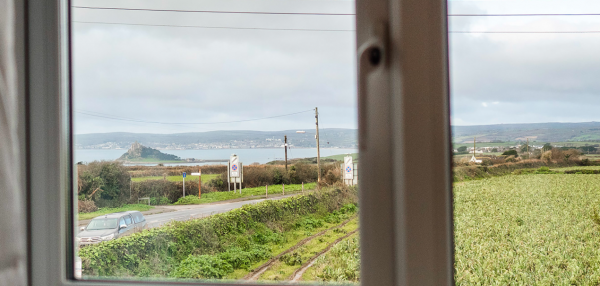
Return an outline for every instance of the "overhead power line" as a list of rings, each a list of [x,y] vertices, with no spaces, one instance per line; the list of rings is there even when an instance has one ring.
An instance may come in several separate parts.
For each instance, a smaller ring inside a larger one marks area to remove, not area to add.
[[[449,31],[449,33],[464,34],[474,34],[478,33],[485,34],[593,34],[600,33],[600,31]]]
[[[276,118],[294,115],[314,111],[312,109],[291,113],[266,117],[249,119],[228,121],[212,122],[171,122],[149,121],[116,116],[94,112],[86,111],[75,111],[77,113],[89,116],[107,119],[123,121],[143,123],[159,124],[170,125],[207,125],[218,124],[237,123],[253,121]]]
[[[74,21],[75,23],[92,24],[120,25],[139,26],[164,27],[187,28],[216,29],[246,30],[258,30],[281,31],[298,31],[321,32],[356,32],[352,29],[342,30],[344,29],[317,29],[273,28],[243,27],[222,27],[216,26],[172,25],[148,24],[125,23],[109,22]],[[448,31],[448,33],[457,34],[593,34],[600,33],[600,31]]]
[[[600,13],[550,13],[546,14],[540,13],[521,13],[523,14],[515,13],[513,14],[509,13],[507,14],[448,14],[448,16],[455,17],[527,17],[550,16],[600,16]]]
[[[355,16],[355,13],[328,13],[306,12],[275,12],[253,11],[231,11],[209,10],[194,10],[172,9],[161,9],[139,8],[109,7],[83,6],[71,6],[72,8],[98,10],[111,10],[134,11],[163,12],[194,13],[207,13],[230,14],[246,14],[269,15],[298,15],[321,16]],[[455,14],[448,14],[449,17],[509,17],[554,16],[600,16],[600,13],[514,13],[492,14],[480,14],[459,13]]]
[[[75,23],[92,24],[115,25],[142,26],[163,27],[189,28],[212,29],[220,29],[243,30],[258,30],[281,31],[298,31],[321,32],[353,32],[356,30],[350,29],[315,29],[293,28],[271,28],[249,27],[238,27],[216,26],[207,26],[185,25],[178,25],[156,24],[145,24],[131,23],[109,22],[80,21],[71,21]]]
[[[158,9],[136,8],[105,7],[81,6],[70,6],[73,8],[83,9],[104,10],[111,10],[134,11],[163,12],[170,12],[193,13],[205,13],[228,14],[246,14],[269,15],[296,15],[319,16],[354,16],[354,13],[323,13],[301,12],[273,12],[251,11],[231,11],[209,10],[190,10],[168,9]]]

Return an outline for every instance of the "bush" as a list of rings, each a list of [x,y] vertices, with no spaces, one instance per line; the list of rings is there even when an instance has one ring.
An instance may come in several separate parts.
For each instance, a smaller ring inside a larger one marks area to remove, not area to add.
[[[298,265],[302,265],[302,256],[298,252],[294,252],[292,253],[288,253],[283,255],[278,259],[287,265],[292,266]]]
[[[248,269],[254,263],[271,257],[271,252],[268,246],[262,245],[254,244],[247,248],[248,249],[243,249],[239,247],[234,247],[230,248],[226,251],[219,254],[218,257],[224,261],[228,263],[235,269]]]
[[[93,212],[98,210],[98,208],[95,204],[94,201],[88,200],[78,200],[78,212],[83,213],[88,213]]]
[[[182,261],[173,273],[173,276],[179,278],[191,278],[195,279],[208,278],[215,278],[219,279],[232,272],[233,272],[233,267],[228,263],[219,257],[208,255],[198,255],[200,256],[190,255],[189,257]]]
[[[88,199],[92,200],[100,207],[110,206],[112,207],[122,205],[126,200],[130,186],[130,177],[125,167],[120,162],[108,161],[96,161],[85,165],[77,165],[78,175],[78,196],[83,195]]]

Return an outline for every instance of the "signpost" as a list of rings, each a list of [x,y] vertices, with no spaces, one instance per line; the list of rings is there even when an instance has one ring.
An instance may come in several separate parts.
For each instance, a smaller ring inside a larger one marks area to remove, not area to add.
[[[200,169],[198,173],[193,173],[190,175],[194,176],[198,176],[199,178],[198,184],[199,190],[199,200],[201,197],[201,171]]]
[[[233,183],[234,185],[234,194],[237,190],[237,184],[239,181],[240,185],[240,195],[241,193],[243,178],[243,166],[241,162],[239,162],[239,158],[236,154],[232,154],[229,161],[228,166],[228,179],[229,191],[230,189],[230,184]]]
[[[358,182],[356,182],[357,178],[357,168],[356,163],[353,162],[353,160],[352,156],[348,156],[344,157],[344,162],[342,165],[342,178],[345,184],[348,185],[354,185]]]
[[[187,173],[183,172],[183,177],[182,175],[183,179],[183,197],[185,197],[185,182],[186,174]]]

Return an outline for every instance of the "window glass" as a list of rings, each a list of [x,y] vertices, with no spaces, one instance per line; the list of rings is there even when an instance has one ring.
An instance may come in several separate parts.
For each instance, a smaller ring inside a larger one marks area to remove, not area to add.
[[[450,43],[451,113],[454,162],[454,210],[455,280],[457,285],[592,285],[598,283],[598,268],[600,264],[595,253],[600,239],[599,232],[600,222],[597,204],[600,199],[600,126],[598,112],[600,82],[593,76],[599,72],[597,49],[600,45],[600,4],[593,1],[449,1]]]
[[[117,228],[117,219],[93,219],[88,225],[85,230],[92,230],[109,229],[113,229]]]
[[[141,214],[135,213],[132,214],[132,215],[135,223],[139,223],[141,220]]]
[[[144,232],[144,239],[124,231],[110,242],[110,249],[101,242],[76,249],[82,264],[82,279],[115,279],[214,280],[244,283],[281,282],[360,283],[360,254],[357,186],[360,166],[357,134],[355,5],[353,0],[309,0],[107,1],[71,0],[73,127],[77,213],[81,221],[96,213],[138,211],[122,219],[122,223],[145,221],[145,231],[140,226],[130,232]],[[96,261],[100,257],[115,257],[115,261]]]
[[[121,218],[119,222],[119,226],[125,226],[128,224],[125,223],[125,219],[123,218]]]

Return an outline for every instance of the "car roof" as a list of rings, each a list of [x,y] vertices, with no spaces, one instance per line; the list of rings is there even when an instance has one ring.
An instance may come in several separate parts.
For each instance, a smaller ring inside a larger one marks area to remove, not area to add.
[[[124,211],[126,212],[122,212],[112,213],[96,217],[93,219],[110,218],[119,218],[134,212],[138,212],[136,211]]]

